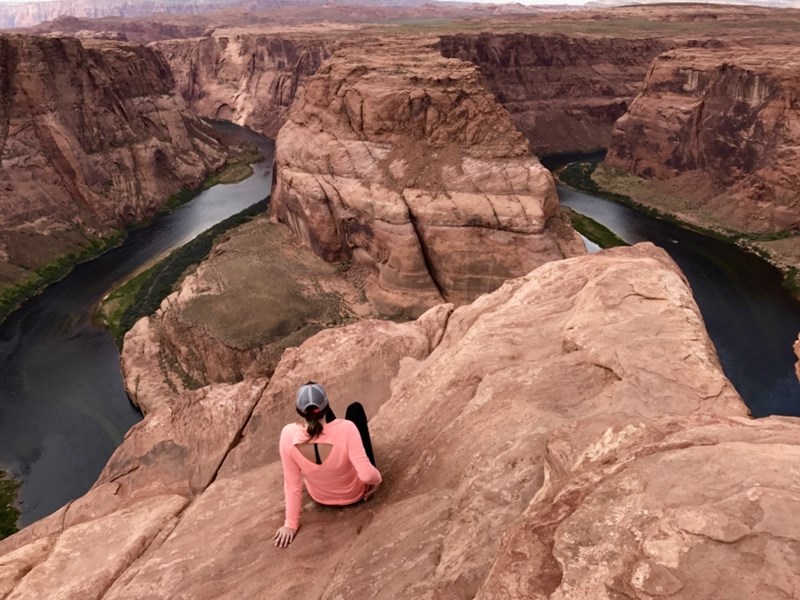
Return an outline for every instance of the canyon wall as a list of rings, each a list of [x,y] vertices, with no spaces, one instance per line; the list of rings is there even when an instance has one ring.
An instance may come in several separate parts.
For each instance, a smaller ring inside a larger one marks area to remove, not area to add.
[[[598,37],[594,38],[580,35],[511,33],[507,34],[482,33],[442,35],[439,46],[443,55],[473,62],[479,67],[483,79],[496,98],[510,113],[515,126],[526,135],[532,151],[537,155],[604,148],[608,146],[615,121],[625,113],[630,102],[640,90],[649,65],[653,58],[675,43],[660,37],[649,39]]]
[[[641,94],[632,102],[629,111],[616,124],[605,166],[652,181],[657,192],[649,195],[665,197],[660,206],[703,224],[755,233],[771,233],[800,228],[800,176],[796,167],[800,158],[800,115],[798,111],[800,83],[795,66],[800,59],[796,46],[767,46],[681,49],[665,52],[654,61]]]
[[[199,187],[208,171],[224,163],[226,154],[210,128],[189,111],[182,99],[173,92],[174,83],[167,64],[154,50],[106,42],[80,42],[73,38],[41,38],[17,35],[0,37],[0,249],[0,284],[17,282],[59,255],[76,252],[83,246],[130,223],[153,216],[170,195],[186,187]]]
[[[327,35],[237,33],[233,31],[227,33],[223,31],[207,37],[195,39],[163,41],[152,44],[168,61],[178,84],[178,89],[190,107],[198,114],[209,118],[229,120],[273,138],[286,120],[289,108],[308,77],[318,69],[323,59],[329,55],[334,40]]]
[[[440,56],[432,39],[394,37],[345,43],[306,83],[276,141],[276,175],[270,213],[320,256],[329,261],[351,263],[370,271],[365,293],[380,312],[417,315],[443,300],[462,304],[547,261],[584,252],[583,244],[559,208],[553,178],[529,152],[525,138],[515,129],[508,114],[485,89],[473,64]]]
[[[793,418],[746,419],[744,405],[722,373],[685,279],[664,252],[648,243],[547,264],[462,308],[442,304],[409,323],[368,320],[321,332],[283,355],[272,380],[252,379],[168,396],[144,391],[145,419],[130,431],[90,492],[48,517],[0,543],[0,594],[8,599],[237,598],[530,598],[543,599],[640,597],[789,599],[800,589],[800,533],[795,526],[800,429]],[[283,424],[292,420],[295,387],[311,378],[324,382],[338,414],[354,398],[366,404],[383,485],[368,503],[339,510],[304,502],[301,529],[289,549],[274,548],[272,535],[283,520],[282,479],[276,441]]]
[[[608,147],[614,122],[624,114],[630,101],[640,90],[649,64],[654,57],[676,43],[663,39],[594,38],[583,36],[516,33],[461,34],[440,36],[437,47],[444,56],[472,62],[479,67],[482,79],[497,101],[509,111],[515,126],[527,137],[532,153],[546,154]],[[163,41],[153,44],[170,62],[183,97],[197,113],[210,118],[226,118],[274,138],[287,119],[289,107],[308,79],[333,51],[337,42],[330,31],[313,33],[295,27],[261,33],[244,29],[219,29],[205,38]],[[338,41],[353,37],[349,28],[342,27]]]

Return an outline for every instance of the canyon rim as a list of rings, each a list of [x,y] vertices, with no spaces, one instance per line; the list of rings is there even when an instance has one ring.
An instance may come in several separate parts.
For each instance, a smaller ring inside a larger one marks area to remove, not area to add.
[[[770,32],[776,13],[761,9],[688,6],[528,14],[466,20],[434,21],[419,33],[417,22],[313,25],[336,8],[287,11],[291,26],[260,25],[258,16],[225,11],[219,25],[197,33],[183,16],[150,18],[138,32],[159,38],[148,44],[23,35],[2,37],[9,56],[78,57],[88,70],[47,68],[110,84],[60,99],[112,98],[111,109],[86,110],[60,138],[6,118],[3,158],[11,188],[26,191],[23,164],[39,168],[41,183],[61,182],[41,198],[57,198],[60,212],[31,202],[31,216],[12,203],[13,226],[25,231],[44,218],[104,228],[150,212],[167,194],[224,162],[225,150],[197,117],[225,118],[278,137],[271,211],[224,235],[205,262],[190,270],[154,314],[139,321],[126,337],[121,356],[127,387],[145,417],[128,432],[88,493],[0,543],[0,598],[492,598],[591,599],[633,598],[788,599],[800,594],[800,533],[794,517],[800,504],[800,423],[784,416],[754,420],[724,374],[686,279],[664,250],[647,243],[588,254],[559,207],[554,180],[533,155],[610,146],[599,177],[666,181],[691,169],[698,194],[721,181],[735,191],[743,220],[763,233],[792,229],[792,135],[797,125],[792,74],[761,73],[766,57],[793,59],[791,27]],[[337,413],[353,398],[367,407],[384,484],[371,502],[338,511],[306,501],[298,537],[289,549],[275,549],[271,539],[284,511],[277,435],[293,416],[293,391],[310,378],[324,382]],[[24,121],[60,124],[57,97]],[[109,206],[93,190],[109,181],[131,192]],[[113,35],[113,21],[80,21],[84,37]],[[7,93],[6,115],[18,115],[21,102]],[[102,123],[138,134],[118,139]],[[720,167],[720,147],[737,147]],[[768,186],[777,201],[751,195]],[[754,169],[748,153],[771,161]],[[46,153],[31,141],[53,140]],[[793,10],[782,19],[800,23]]]

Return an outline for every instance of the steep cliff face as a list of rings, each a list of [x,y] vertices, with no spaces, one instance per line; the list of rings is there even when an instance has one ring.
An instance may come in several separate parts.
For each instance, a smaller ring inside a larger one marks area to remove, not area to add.
[[[800,155],[800,119],[797,114],[800,83],[795,66],[800,57],[796,46],[762,46],[753,48],[686,49],[666,52],[654,61],[641,94],[633,101],[627,114],[617,122],[605,165],[656,182],[663,182],[662,189],[670,189],[672,195],[688,199],[687,206],[676,204],[676,208],[705,215],[712,223],[743,231],[773,232],[800,227],[800,176],[796,168]]]
[[[0,283],[24,278],[26,270],[41,266],[60,254],[79,248],[91,239],[153,215],[171,194],[187,186],[198,186],[207,172],[222,163],[226,155],[209,128],[188,111],[182,99],[173,93],[173,82],[167,63],[150,49],[104,42],[82,42],[69,38],[59,39],[22,36],[0,36],[0,261]]]
[[[333,42],[325,35],[314,36],[283,34],[259,34],[230,32],[218,34],[200,39],[177,40],[158,42],[153,45],[167,59],[178,83],[178,89],[189,105],[196,113],[207,117],[232,121],[274,138],[286,119],[289,108],[308,77],[318,69],[323,59],[328,56]]]
[[[382,311],[416,314],[444,300],[462,304],[545,262],[583,252],[582,244],[560,211],[552,177],[528,151],[526,140],[514,127],[507,112],[485,90],[472,63],[441,57],[432,41],[416,38],[389,38],[346,44],[307,82],[276,142],[276,175],[271,204],[272,215],[323,258],[330,261],[350,261],[367,267],[373,274],[367,285],[368,298]]]
[[[0,592],[8,598],[330,598],[573,598],[654,597],[668,592],[684,598],[790,597],[800,584],[797,550],[800,534],[790,525],[797,501],[791,477],[800,456],[800,427],[791,419],[746,420],[742,403],[724,377],[685,280],[663,251],[647,244],[548,264],[465,307],[438,306],[410,324],[368,320],[320,333],[284,355],[272,380],[249,379],[235,385],[215,385],[165,398],[147,395],[147,417],[129,433],[89,494],[0,544]],[[373,501],[346,509],[332,509],[305,502],[299,534],[289,550],[275,549],[271,535],[283,520],[281,468],[276,443],[282,425],[293,418],[294,389],[310,378],[324,381],[336,412],[358,397],[366,406],[384,482]]]
[[[649,64],[655,56],[667,49],[669,42],[662,39],[594,38],[584,36],[482,33],[478,35],[463,34],[442,36],[439,45],[444,56],[471,61],[479,67],[483,78],[497,99],[510,113],[516,127],[525,134],[534,153],[543,154],[608,147],[614,122],[625,113],[630,102],[640,90]]]

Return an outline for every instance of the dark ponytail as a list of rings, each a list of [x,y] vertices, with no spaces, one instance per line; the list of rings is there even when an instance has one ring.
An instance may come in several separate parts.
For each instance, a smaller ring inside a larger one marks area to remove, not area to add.
[[[323,426],[322,419],[318,419],[314,420],[306,420],[306,431],[310,439],[317,437],[323,430]]]

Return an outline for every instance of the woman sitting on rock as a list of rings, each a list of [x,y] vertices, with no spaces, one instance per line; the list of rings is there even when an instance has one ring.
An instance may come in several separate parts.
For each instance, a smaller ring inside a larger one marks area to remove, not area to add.
[[[356,401],[347,407],[345,419],[337,419],[330,408],[324,388],[316,382],[308,382],[299,388],[296,401],[297,412],[305,419],[305,424],[293,423],[283,427],[280,439],[280,454],[283,468],[286,517],[284,525],[274,535],[276,546],[285,548],[291,544],[298,528],[302,502],[302,483],[303,479],[311,497],[320,504],[334,506],[350,505],[369,498],[381,482],[381,474],[376,468],[364,410],[361,404]]]

